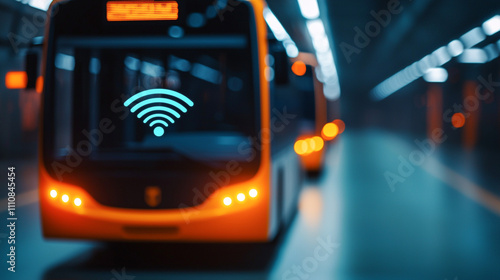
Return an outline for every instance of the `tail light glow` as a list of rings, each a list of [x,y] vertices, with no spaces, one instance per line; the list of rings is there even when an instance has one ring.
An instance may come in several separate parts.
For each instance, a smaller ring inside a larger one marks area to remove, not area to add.
[[[313,136],[315,137],[311,138],[314,143],[314,148],[313,146],[314,151],[320,151],[322,150],[324,146],[324,142],[322,138],[318,136]]]
[[[294,148],[295,152],[299,155],[308,155],[314,152],[318,152],[322,150],[324,147],[324,142],[322,138],[318,136],[313,137],[296,141]]]
[[[332,122],[336,125],[337,125],[339,132],[338,130],[338,134],[342,134],[345,130],[345,125],[344,121],[340,120],[341,119],[337,119]]]
[[[295,142],[294,149],[295,151],[298,155],[302,155],[306,153],[307,151],[308,146],[306,141],[303,140],[299,140]]]
[[[326,123],[322,130],[322,135],[325,140],[331,140],[335,138],[338,135],[339,129],[337,125],[333,123]]]

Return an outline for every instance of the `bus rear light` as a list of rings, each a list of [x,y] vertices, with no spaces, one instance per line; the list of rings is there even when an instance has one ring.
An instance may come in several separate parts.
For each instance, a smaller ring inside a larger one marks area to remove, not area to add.
[[[69,200],[69,196],[66,194],[65,193],[62,197],[62,201],[65,203],[67,203]]]
[[[311,138],[314,143],[314,151],[320,151],[322,150],[324,146],[324,142],[322,138],[318,136],[313,136],[315,137]]]
[[[339,129],[337,125],[333,123],[329,123],[325,124],[322,130],[322,135],[325,140],[331,140],[335,138],[338,134],[339,133]]]
[[[316,151],[316,143],[312,138],[308,138],[306,141],[308,146],[307,149],[307,153],[312,153],[310,152]]]
[[[315,137],[299,140],[295,143],[294,148],[295,152],[299,155],[308,155],[314,152],[318,152],[322,150],[324,146],[324,142],[322,138],[318,136],[313,136]]]
[[[307,154],[308,149],[308,145],[307,141],[303,140],[299,140],[295,142],[294,148],[295,152],[299,155],[302,155]]]
[[[332,122],[333,123],[336,125],[337,125],[339,132],[338,130],[338,134],[342,134],[344,132],[345,128],[345,124],[342,120],[338,119],[337,119]]]
[[[52,190],[50,191],[50,195],[52,198],[56,198],[57,196],[57,191],[56,190]]]

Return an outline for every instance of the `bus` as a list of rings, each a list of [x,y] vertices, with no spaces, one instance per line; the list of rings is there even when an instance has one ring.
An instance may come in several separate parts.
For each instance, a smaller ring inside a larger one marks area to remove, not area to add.
[[[301,164],[305,171],[310,175],[319,175],[322,169],[326,149],[325,140],[321,135],[321,129],[326,124],[327,116],[327,101],[323,93],[323,84],[317,80],[314,65],[307,64],[300,60],[293,62],[292,69],[294,73],[292,83],[299,92],[303,110],[303,114],[301,120],[299,136],[295,143],[294,148],[300,159]],[[312,62],[316,64],[314,60]]]
[[[44,39],[43,64],[43,100],[40,144],[39,187],[42,226],[44,237],[120,241],[245,242],[270,242],[292,218],[297,206],[303,170],[293,147],[299,133],[299,121],[302,111],[297,91],[292,90],[286,78],[276,82],[274,77],[287,77],[280,72],[283,53],[270,38],[263,13],[267,5],[261,0],[229,1],[223,8],[211,1],[197,0],[153,1],[115,1],[55,0],[50,6]]]
[[[334,106],[325,97],[323,90],[323,85],[319,80],[317,76],[318,64],[315,58],[312,54],[302,53],[292,66],[293,76],[292,82],[293,86],[299,93],[298,97],[302,105],[302,116],[300,120],[299,131],[299,135],[294,145],[294,149],[300,159],[301,165],[310,177],[316,177],[320,175],[323,169],[327,150],[329,145],[337,136],[343,132],[345,125],[339,118],[329,122],[327,120],[333,115],[337,113],[333,111]]]

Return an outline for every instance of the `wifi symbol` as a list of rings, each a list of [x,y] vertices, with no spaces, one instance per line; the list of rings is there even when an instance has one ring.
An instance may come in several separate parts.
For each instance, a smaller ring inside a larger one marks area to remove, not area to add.
[[[137,117],[140,119],[147,115],[143,120],[146,125],[149,121],[149,127],[155,127],[153,131],[155,136],[159,137],[163,136],[166,127],[175,123],[175,119],[179,119],[182,115],[178,112],[186,113],[187,111],[186,107],[182,104],[168,97],[174,97],[182,101],[190,107],[191,107],[195,104],[190,99],[180,93],[172,90],[162,89],[152,89],[140,92],[134,95],[123,103],[127,107],[136,101],[139,102],[130,109],[132,113],[138,112]],[[165,95],[161,97],[157,97],[157,95]],[[163,105],[156,105],[161,103]]]

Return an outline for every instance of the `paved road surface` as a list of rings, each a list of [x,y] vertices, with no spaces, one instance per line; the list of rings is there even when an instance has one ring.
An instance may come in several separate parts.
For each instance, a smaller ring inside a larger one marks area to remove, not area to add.
[[[342,280],[415,279],[457,280],[470,279],[500,279],[500,190],[497,155],[489,153],[464,153],[457,147],[442,148],[426,158],[424,163],[416,167],[412,174],[391,188],[384,177],[386,171],[398,174],[399,156],[406,158],[417,148],[412,142],[390,133],[372,130],[347,131],[336,145],[329,151],[326,171],[320,179],[308,181],[301,196],[299,211],[295,220],[275,244],[259,246],[251,245],[226,246],[204,245],[180,245],[136,244],[124,246],[84,242],[44,240],[41,236],[36,188],[36,160],[0,161],[2,171],[11,163],[17,166],[18,191],[16,273],[7,272],[6,255],[7,251],[6,226],[0,229],[1,268],[0,279],[104,279],[108,280],[177,279],[336,279]],[[6,190],[0,193],[1,221],[6,221]]]

